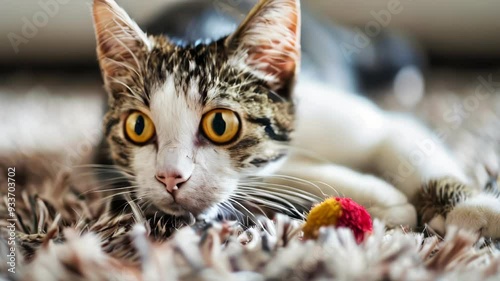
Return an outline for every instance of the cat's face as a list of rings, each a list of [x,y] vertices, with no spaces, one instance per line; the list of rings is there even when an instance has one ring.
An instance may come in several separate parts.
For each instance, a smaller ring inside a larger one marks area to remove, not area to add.
[[[240,178],[248,175],[265,173],[273,170],[286,154],[286,146],[293,128],[293,106],[291,93],[299,60],[299,9],[297,0],[277,0],[261,1],[234,34],[207,45],[187,46],[176,46],[163,36],[147,37],[113,0],[94,0],[94,16],[97,38],[99,60],[109,98],[109,110],[105,118],[105,132],[115,163],[129,172],[136,187],[137,197],[151,203],[157,208],[172,215],[198,214],[229,198],[236,188]]]

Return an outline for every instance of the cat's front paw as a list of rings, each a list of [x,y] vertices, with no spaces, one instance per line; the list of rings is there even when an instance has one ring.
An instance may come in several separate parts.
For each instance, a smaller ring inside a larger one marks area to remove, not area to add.
[[[443,234],[448,226],[454,225],[460,228],[468,229],[478,233],[483,236],[493,238],[500,238],[500,195],[496,192],[476,189],[464,184],[454,178],[448,177],[432,180],[422,187],[417,209],[422,222],[427,223],[435,230]]]
[[[442,178],[432,179],[422,186],[418,199],[416,203],[418,213],[422,223],[429,223],[432,221],[436,221],[436,217],[441,217],[445,218],[452,209],[459,203],[477,194],[479,191],[463,183],[457,179],[452,177],[444,177]],[[444,223],[443,218],[438,220]]]
[[[445,221],[446,225],[455,225],[461,228],[469,229],[480,234],[482,236],[493,238],[495,239],[500,238],[500,197],[493,193],[487,193],[485,192],[463,201],[456,205],[448,214]]]

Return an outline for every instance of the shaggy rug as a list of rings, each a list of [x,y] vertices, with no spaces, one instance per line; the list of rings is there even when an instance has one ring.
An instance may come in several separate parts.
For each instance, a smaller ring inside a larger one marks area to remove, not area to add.
[[[89,167],[70,169],[62,163],[66,156],[53,150],[45,153],[2,154],[0,161],[0,229],[0,280],[255,280],[500,280],[500,248],[497,241],[491,241],[464,230],[448,229],[445,237],[438,236],[429,228],[411,231],[403,227],[387,230],[382,223],[374,221],[374,232],[358,245],[348,229],[324,228],[316,240],[303,240],[301,229],[303,221],[277,214],[273,219],[261,217],[250,228],[233,221],[185,221],[158,214],[143,214],[133,201],[116,204],[106,192],[95,192],[102,184]],[[415,107],[399,107],[393,95],[378,97],[378,103],[387,108],[410,111],[421,117],[432,128],[446,133],[445,138],[478,186],[482,189],[488,177],[484,166],[494,169],[500,147],[500,96],[492,93],[487,101],[479,100],[474,91],[489,75],[467,75],[465,79],[455,77],[449,78],[438,73],[436,81],[455,81],[456,90],[447,83],[440,82],[429,86],[430,90]],[[471,109],[461,114],[462,119],[451,122],[444,116],[453,104]],[[15,191],[9,196],[9,167],[15,167]],[[467,106],[475,97],[479,102],[476,107]]]
[[[190,226],[181,221],[172,221],[163,216],[146,217],[131,203],[129,211],[114,213],[110,211],[110,201],[100,193],[79,193],[68,172],[61,172],[54,178],[45,179],[40,185],[18,186],[16,206],[15,274],[9,273],[9,259],[1,263],[2,278],[9,280],[428,280],[432,279],[449,280],[500,280],[500,251],[490,242],[471,233],[449,229],[446,237],[430,236],[420,233],[408,233],[403,229],[395,229],[387,232],[382,224],[376,221],[373,234],[358,245],[349,229],[324,228],[318,239],[304,241],[301,236],[302,221],[295,220],[283,215],[278,215],[272,220],[261,217],[255,226],[245,229],[235,222],[198,222]],[[11,255],[8,234],[4,231],[1,246],[2,259]],[[2,230],[8,229],[9,219],[5,195],[4,203],[0,205],[2,217]]]
[[[100,193],[90,193],[80,194],[75,183],[71,181],[69,172],[61,172],[54,178],[45,179],[40,185],[19,186],[20,192],[16,194],[15,274],[9,271],[9,258],[0,264],[1,272],[0,279],[11,280],[234,280],[500,280],[500,251],[494,244],[471,233],[450,228],[444,238],[424,233],[407,232],[403,229],[386,230],[381,222],[375,221],[373,234],[358,245],[349,229],[324,228],[316,240],[303,240],[301,236],[302,221],[295,220],[283,215],[278,215],[272,220],[261,216],[255,226],[245,229],[235,222],[198,222],[187,227],[184,222],[170,220],[163,216],[144,217],[131,201],[130,211],[114,213],[110,211],[110,202]],[[7,227],[9,218],[4,195],[4,203],[0,205],[2,236],[0,250],[2,259],[11,255]]]

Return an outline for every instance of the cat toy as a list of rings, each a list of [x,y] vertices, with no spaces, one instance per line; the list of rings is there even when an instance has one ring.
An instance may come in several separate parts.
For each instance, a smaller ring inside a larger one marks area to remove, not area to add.
[[[357,242],[360,243],[363,241],[367,234],[371,233],[373,228],[371,217],[364,207],[349,198],[332,197],[326,199],[321,203],[313,207],[307,217],[307,220],[303,227],[304,239],[316,239],[319,234],[319,229],[324,226],[345,227],[351,229]]]

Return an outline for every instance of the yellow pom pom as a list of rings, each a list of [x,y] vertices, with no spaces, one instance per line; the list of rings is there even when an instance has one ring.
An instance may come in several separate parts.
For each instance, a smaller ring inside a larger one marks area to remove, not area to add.
[[[342,206],[340,202],[334,198],[330,198],[317,205],[312,208],[308,216],[307,221],[303,227],[304,238],[309,239],[316,239],[319,233],[319,229],[323,226],[336,225],[338,220],[342,215]]]

